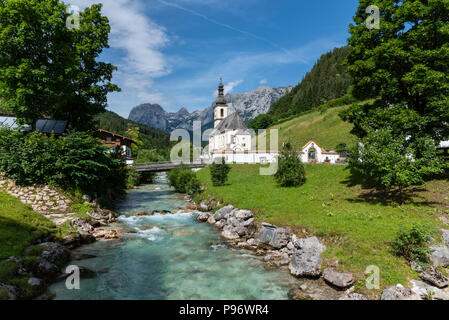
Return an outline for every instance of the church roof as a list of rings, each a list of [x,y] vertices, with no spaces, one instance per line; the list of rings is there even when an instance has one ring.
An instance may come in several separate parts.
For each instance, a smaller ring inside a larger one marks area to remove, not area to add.
[[[219,124],[212,134],[211,133],[212,136],[225,133],[226,131],[230,131],[239,130],[239,132],[244,131],[248,133],[248,129],[241,118],[237,112],[234,113],[230,115],[222,121]]]

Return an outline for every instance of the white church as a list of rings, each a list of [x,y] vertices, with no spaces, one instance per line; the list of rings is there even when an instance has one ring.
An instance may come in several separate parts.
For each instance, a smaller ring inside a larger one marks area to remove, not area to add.
[[[237,112],[230,114],[226,99],[224,95],[224,86],[221,80],[218,89],[218,95],[214,110],[214,129],[209,138],[209,145],[206,149],[206,151],[202,158],[207,161],[212,161],[218,158],[224,158],[227,163],[250,164],[260,164],[276,162],[279,155],[279,150],[253,150],[252,145],[253,133],[249,130]],[[316,142],[310,140],[298,153],[298,157],[300,157],[303,163],[327,163],[334,164],[339,161],[340,156],[337,152],[331,151],[327,151],[319,146]]]

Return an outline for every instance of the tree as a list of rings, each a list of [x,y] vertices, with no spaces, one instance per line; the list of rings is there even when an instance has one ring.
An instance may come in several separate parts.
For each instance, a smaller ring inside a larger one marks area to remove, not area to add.
[[[391,131],[383,129],[370,132],[364,139],[364,144],[360,145],[357,151],[352,154],[354,155],[350,160],[351,170],[356,176],[369,177],[370,182],[382,187],[386,191],[390,191],[393,187],[398,187],[401,197],[404,188],[411,185],[418,185],[424,183],[424,178],[435,172],[435,166],[437,168],[439,160],[436,156],[436,150],[435,145],[431,139],[422,139],[418,140],[416,145],[410,146],[406,143],[407,137],[403,135],[399,138],[394,136]]]
[[[210,166],[211,179],[214,186],[223,186],[226,182],[228,178],[228,175],[231,170],[231,167],[225,163],[225,159],[221,157],[221,163],[218,164],[214,161]]]
[[[130,127],[126,132],[126,136],[130,138],[134,141],[131,145],[132,152],[135,157],[137,157],[143,145],[143,143],[140,138],[140,131],[139,127]]]
[[[421,181],[425,175],[440,172],[438,161],[426,162],[433,157],[431,149],[437,144],[449,136],[449,48],[449,2],[445,0],[423,1],[361,0],[350,30],[349,44],[352,49],[347,58],[348,70],[354,81],[353,96],[360,100],[373,99],[373,102],[361,105],[355,104],[341,115],[343,119],[355,124],[352,131],[365,147],[362,153],[363,160],[378,169],[371,169],[380,175],[379,180],[384,187],[400,186]],[[368,29],[366,23],[367,17],[366,8],[371,5],[376,5],[380,11],[380,29]],[[383,167],[386,156],[378,158],[379,162],[375,161],[379,152],[392,152],[396,160],[405,166],[389,165]],[[367,170],[363,170],[371,178],[376,178]],[[402,170],[396,174],[390,170]],[[375,140],[375,146],[368,145]],[[423,145],[428,146],[424,152]],[[397,143],[404,144],[400,148]],[[360,165],[358,161],[351,162]]]
[[[249,122],[248,127],[256,131],[260,129],[266,129],[271,126],[274,122],[274,117],[270,114],[264,114],[257,116],[257,117]]]
[[[68,121],[71,128],[82,129],[90,129],[93,116],[105,111],[108,93],[121,90],[111,82],[112,74],[116,67],[110,64],[96,61],[104,48],[108,48],[108,40],[110,29],[108,19],[101,15],[102,4],[90,6],[80,13],[80,28],[67,28],[66,23],[69,16],[66,5],[58,0],[0,0],[0,97],[5,98],[0,104],[15,114],[22,123],[34,123],[38,119],[44,117]]]
[[[290,187],[299,186],[305,183],[306,179],[305,171],[304,166],[299,157],[296,151],[295,151],[290,143],[285,143],[282,150],[278,160],[278,170],[274,177],[278,184],[283,187]]]

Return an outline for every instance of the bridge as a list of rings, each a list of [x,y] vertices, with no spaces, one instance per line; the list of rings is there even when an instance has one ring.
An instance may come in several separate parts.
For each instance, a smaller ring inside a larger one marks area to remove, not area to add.
[[[193,162],[189,163],[175,162],[160,162],[156,163],[149,163],[137,164],[133,164],[133,167],[139,172],[164,172],[169,171],[173,169],[181,167],[183,165],[190,168],[194,169],[198,169],[206,167],[209,163],[203,162]]]

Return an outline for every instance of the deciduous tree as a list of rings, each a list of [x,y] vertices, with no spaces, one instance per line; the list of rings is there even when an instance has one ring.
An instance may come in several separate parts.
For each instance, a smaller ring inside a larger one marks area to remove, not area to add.
[[[78,129],[90,129],[92,116],[105,111],[108,92],[119,91],[117,86],[111,83],[112,74],[116,67],[111,64],[98,61],[98,57],[108,45],[110,26],[107,18],[101,14],[101,4],[95,4],[80,13],[80,28],[68,28],[66,22],[70,15],[65,4],[57,0],[0,0],[0,97],[4,98],[1,104],[16,115],[21,122],[33,123],[42,116],[62,120],[68,120],[70,127]]]

